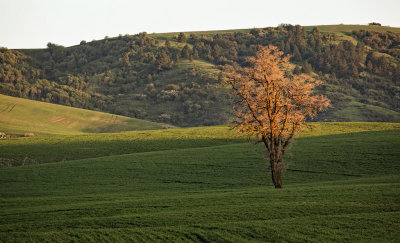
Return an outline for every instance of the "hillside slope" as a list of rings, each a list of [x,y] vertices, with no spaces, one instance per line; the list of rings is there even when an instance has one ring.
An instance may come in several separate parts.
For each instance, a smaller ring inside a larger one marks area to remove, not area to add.
[[[293,73],[305,72],[325,83],[316,90],[331,99],[333,108],[318,116],[317,121],[371,121],[400,122],[400,28],[354,25],[316,26],[281,25],[277,27],[241,30],[203,31],[199,32],[127,35],[90,42],[82,41],[79,46],[65,47],[50,43],[46,49],[24,50],[16,50],[0,49],[0,59],[3,64],[0,68],[0,93],[88,109],[95,109],[132,117],[182,126],[190,126],[226,124],[231,117],[232,100],[229,95],[230,91],[220,83],[220,73],[223,65],[248,65],[246,58],[255,54],[258,45],[276,45],[287,54],[292,55]]]
[[[116,134],[94,134],[110,145],[111,156],[74,160],[36,165],[0,168],[0,240],[6,242],[70,242],[155,242],[159,241],[243,242],[396,242],[400,237],[398,229],[400,225],[400,166],[398,159],[400,155],[399,124],[328,123],[296,140],[291,146],[292,154],[285,159],[290,163],[284,175],[284,189],[274,190],[262,153],[262,145],[254,146],[244,141],[229,139],[228,128],[194,128],[122,133],[118,136],[131,136],[148,142],[143,150],[132,151],[128,154],[116,155],[121,146],[114,146]],[[41,141],[48,154],[53,155],[59,151],[58,146],[71,147],[63,136],[52,136],[53,142]],[[38,137],[30,139],[0,140],[0,145],[18,143],[21,150],[26,142],[25,152]],[[75,156],[85,151],[93,144],[82,141],[80,145],[73,148]],[[168,137],[176,141],[163,143],[160,137]],[[17,151],[7,150],[9,154],[21,155]],[[73,137],[81,137],[88,138],[87,134]],[[37,153],[36,148],[28,151]],[[100,151],[104,148],[92,147]]]
[[[138,130],[159,129],[168,127],[160,123],[151,122],[122,116],[105,113],[75,108],[19,98],[2,95],[0,95],[0,129],[7,134],[16,134],[18,135],[26,133],[45,134],[75,134],[107,132],[116,132]]]
[[[248,136],[237,136],[236,132],[227,126],[209,126],[207,127],[178,128],[144,131],[134,131],[118,133],[96,133],[80,135],[44,136],[39,136],[27,139],[10,139],[1,141],[0,146],[0,167],[4,167],[65,161],[125,154],[172,150],[192,148],[199,148],[242,143],[246,143],[250,140]],[[400,130],[400,124],[396,123],[353,123],[339,122],[337,123],[310,123],[313,125],[308,129],[303,131],[296,136],[300,138],[357,133],[362,133],[376,131],[381,131]]]

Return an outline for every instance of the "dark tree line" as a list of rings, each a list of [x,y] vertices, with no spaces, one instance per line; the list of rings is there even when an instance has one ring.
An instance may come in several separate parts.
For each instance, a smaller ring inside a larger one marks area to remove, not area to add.
[[[40,70],[33,67],[28,63],[29,57],[17,51],[1,48],[0,51],[0,61],[3,65],[0,65],[0,92],[7,95],[38,100],[77,107],[92,109],[99,109],[103,108],[104,100],[94,95],[95,94],[84,92],[88,85],[87,78],[88,77],[68,75],[65,77],[61,77],[55,81],[50,81],[44,78]]]

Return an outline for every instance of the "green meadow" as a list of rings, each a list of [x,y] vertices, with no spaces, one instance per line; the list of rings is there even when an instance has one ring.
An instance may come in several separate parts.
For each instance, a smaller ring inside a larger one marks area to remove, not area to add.
[[[380,26],[358,25],[346,25],[340,24],[338,25],[324,25],[308,26],[304,26],[306,31],[311,31],[314,27],[318,27],[322,32],[343,33],[350,33],[354,30],[366,30],[383,31],[387,31],[400,32],[400,28],[387,26]],[[232,29],[230,30],[221,30],[199,31],[192,31],[184,32],[189,35],[192,34],[199,35],[222,34],[240,32],[245,33],[249,33],[252,29]],[[171,32],[169,33],[153,33],[150,35],[161,39],[169,39],[178,36],[180,32]]]
[[[0,169],[0,241],[7,242],[121,242],[163,242],[167,241],[238,242],[249,241],[298,242],[369,241],[398,242],[400,222],[400,125],[391,123],[314,123],[311,128],[304,131],[295,140],[286,159],[288,166],[284,175],[284,188],[280,190],[273,189],[268,169],[263,158],[263,146],[251,144],[249,137],[238,137],[229,127],[223,126],[94,134],[70,135],[46,135],[29,138],[7,139],[0,140],[0,152],[4,167]],[[22,166],[21,160],[33,164]]]
[[[49,134],[60,134],[64,135],[69,134],[100,133],[105,132],[114,132],[138,130],[159,129],[172,126],[164,124],[158,123],[111,114],[59,105],[8,96],[0,94],[0,132],[4,132],[8,134],[20,135],[26,133],[33,133],[42,135]]]

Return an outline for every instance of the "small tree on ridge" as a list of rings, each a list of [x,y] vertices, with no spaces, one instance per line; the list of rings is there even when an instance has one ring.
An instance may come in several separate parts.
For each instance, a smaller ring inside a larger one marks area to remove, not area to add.
[[[181,43],[185,43],[186,41],[186,35],[182,32],[178,35],[177,40],[177,41]]]
[[[307,116],[312,118],[316,116],[317,112],[329,106],[330,102],[326,97],[319,95],[313,95],[313,88],[322,83],[305,74],[292,74],[289,65],[289,56],[283,57],[283,52],[279,51],[277,47],[273,46],[265,47],[260,46],[256,56],[248,58],[248,62],[254,67],[240,68],[227,67],[224,71],[224,80],[233,88],[234,94],[240,97],[241,102],[234,107],[236,115],[235,122],[238,129],[239,133],[244,133],[258,135],[265,146],[269,158],[272,180],[275,188],[282,188],[282,181],[281,177],[283,168],[283,157],[289,144],[305,122]]]

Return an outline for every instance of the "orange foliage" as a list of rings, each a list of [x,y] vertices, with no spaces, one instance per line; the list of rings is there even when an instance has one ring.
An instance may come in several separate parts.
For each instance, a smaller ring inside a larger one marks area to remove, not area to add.
[[[306,74],[295,75],[291,72],[288,56],[283,57],[283,52],[279,51],[277,47],[273,46],[264,47],[260,46],[255,57],[248,58],[248,62],[254,65],[250,68],[239,68],[227,67],[224,71],[224,79],[233,89],[235,94],[241,98],[241,104],[235,107],[236,117],[235,121],[240,133],[248,133],[260,135],[267,149],[269,155],[273,179],[276,188],[282,188],[280,176],[282,169],[282,160],[286,148],[296,133],[304,124],[307,117],[315,117],[317,112],[329,106],[330,102],[326,97],[313,94],[313,88],[322,82],[317,80]]]

